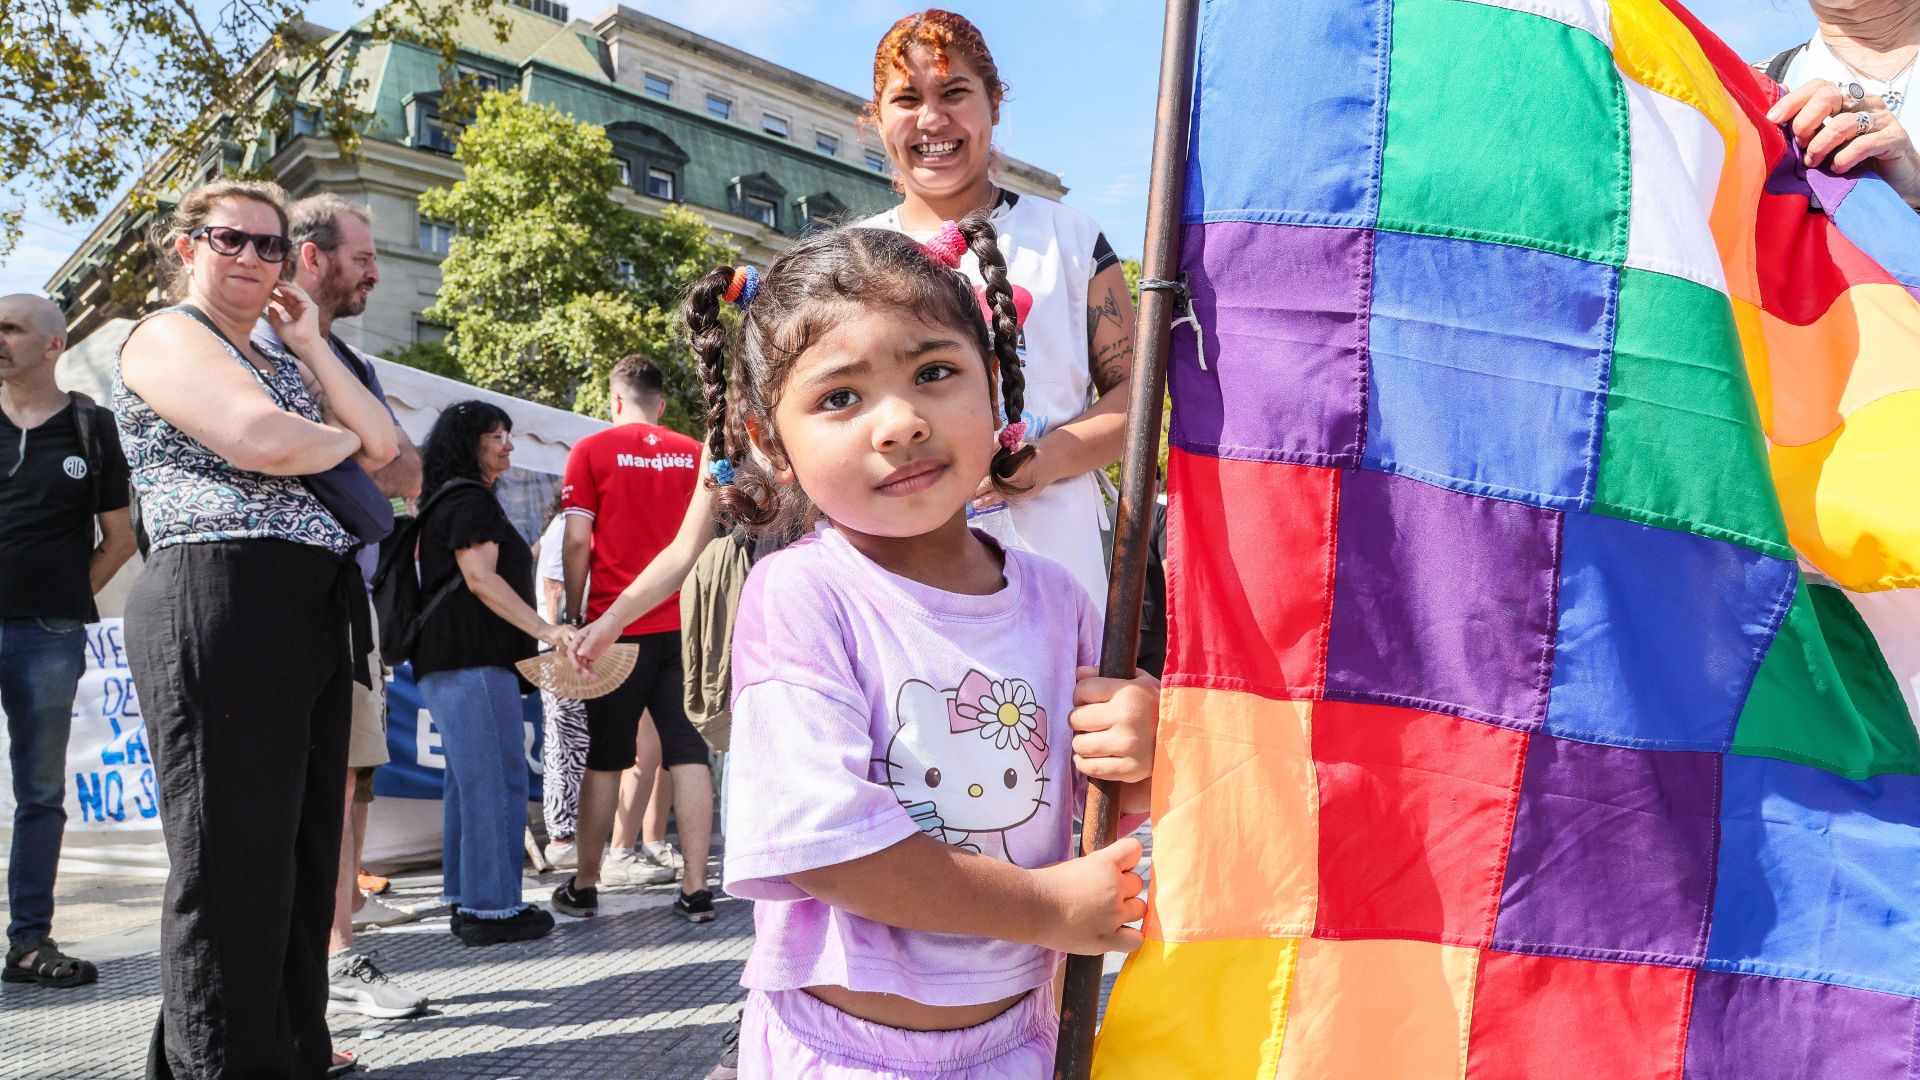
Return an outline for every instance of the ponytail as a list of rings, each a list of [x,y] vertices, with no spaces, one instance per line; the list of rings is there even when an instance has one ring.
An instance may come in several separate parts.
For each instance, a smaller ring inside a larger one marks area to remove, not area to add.
[[[997,235],[986,211],[977,211],[956,223],[977,261],[985,287],[985,297],[991,314],[989,339],[999,370],[999,382],[1006,423],[1019,424],[1024,413],[1025,377],[1017,347],[1019,330],[1017,309],[1004,258],[997,245]],[[1009,481],[1037,452],[1031,444],[1020,444],[1017,448],[1003,444],[995,451],[990,471],[997,482]]]

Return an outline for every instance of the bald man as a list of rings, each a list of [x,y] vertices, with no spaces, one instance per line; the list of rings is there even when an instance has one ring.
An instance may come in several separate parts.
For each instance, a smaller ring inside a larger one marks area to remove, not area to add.
[[[55,364],[66,344],[65,320],[56,305],[36,295],[0,296],[0,708],[7,716],[15,804],[8,877],[9,925],[4,980],[53,987],[82,986],[98,977],[93,964],[61,954],[52,938],[53,888],[65,823],[64,782],[72,705],[84,665],[85,625],[97,618],[93,598],[135,551],[129,515],[128,471],[111,413],[83,395],[62,392],[55,383]]]

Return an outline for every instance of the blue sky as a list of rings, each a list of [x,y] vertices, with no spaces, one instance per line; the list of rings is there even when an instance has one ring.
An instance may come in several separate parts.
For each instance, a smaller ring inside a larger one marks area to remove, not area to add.
[[[1099,220],[1118,252],[1137,257],[1142,245],[1163,2],[1151,0],[946,0],[979,24],[1012,91],[996,134],[1003,151],[1061,174],[1071,190],[1066,201]],[[897,0],[627,0],[629,5],[864,96],[870,92],[872,47],[893,19],[911,9]],[[1804,0],[1693,0],[1692,9],[1743,55],[1757,58],[1809,37],[1814,26]],[[31,208],[25,241],[0,267],[0,293],[36,290],[86,233],[86,225],[64,226],[42,208]],[[355,20],[364,8],[351,0],[322,0],[310,8],[311,20],[336,29]],[[573,0],[574,15],[591,19],[610,5]]]

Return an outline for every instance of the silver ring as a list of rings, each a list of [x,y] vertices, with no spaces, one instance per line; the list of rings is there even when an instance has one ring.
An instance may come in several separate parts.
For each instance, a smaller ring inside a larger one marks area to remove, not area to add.
[[[1873,123],[1872,115],[1864,110],[1855,114],[1857,118],[1856,125],[1857,130],[1856,135],[1862,135],[1871,130]]]
[[[1857,82],[1850,82],[1840,88],[1849,107],[1855,107],[1867,97],[1866,92],[1863,86]]]

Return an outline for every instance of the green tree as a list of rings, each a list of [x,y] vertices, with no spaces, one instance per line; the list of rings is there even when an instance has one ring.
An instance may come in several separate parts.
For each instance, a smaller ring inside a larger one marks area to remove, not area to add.
[[[656,219],[624,209],[610,197],[619,176],[604,129],[505,93],[486,94],[455,149],[466,175],[449,188],[426,192],[418,199],[421,213],[451,223],[457,232],[441,268],[441,292],[425,316],[450,327],[454,351],[465,377],[476,385],[591,415],[605,411],[607,375],[613,362],[626,353],[645,352],[661,364],[668,377],[670,426],[698,433],[698,390],[691,353],[676,339],[674,313],[684,286],[700,273],[735,256],[698,214],[675,206]]]
[[[392,349],[382,354],[384,359],[434,374],[464,382],[468,381],[456,357],[443,341],[421,341],[403,347]]]
[[[150,208],[174,178],[172,165],[190,165],[215,140],[245,145],[288,125],[296,100],[317,111],[319,127],[352,153],[369,118],[361,108],[369,81],[355,72],[356,51],[321,33],[302,18],[309,0],[227,0],[218,7],[188,0],[0,0],[0,257],[13,250],[27,208],[38,203],[66,224],[92,222],[133,178],[130,199],[136,208]],[[375,42],[408,39],[439,53],[456,109],[478,95],[466,82],[452,78],[461,35],[480,25],[504,42],[510,26],[497,9],[509,0],[388,0],[370,13],[366,25]]]

